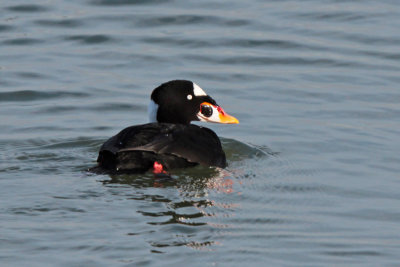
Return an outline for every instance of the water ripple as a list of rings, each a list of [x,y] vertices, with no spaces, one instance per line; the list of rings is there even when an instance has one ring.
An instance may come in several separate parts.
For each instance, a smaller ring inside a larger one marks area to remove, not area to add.
[[[249,21],[245,20],[237,19],[227,19],[220,17],[215,16],[193,15],[176,15],[172,16],[164,16],[148,18],[143,18],[137,21],[137,26],[148,27],[155,27],[162,26],[164,27],[176,25],[186,25],[184,26],[192,25],[196,25],[200,23],[203,24],[221,25],[234,27],[243,26],[249,24]]]
[[[22,4],[20,5],[16,5],[8,7],[6,8],[10,11],[17,12],[23,12],[21,13],[28,12],[42,12],[47,11],[50,9],[47,7],[42,5],[30,4]]]
[[[171,2],[171,0],[148,0],[150,1],[144,0],[93,0],[89,2],[94,5],[103,5],[107,6],[120,5],[151,5],[162,4]]]
[[[306,66],[331,67],[348,67],[371,68],[374,66],[370,66],[352,61],[340,60],[318,58],[312,59],[308,58],[294,57],[273,57],[259,56],[255,57],[245,56],[239,56],[224,58],[219,58],[206,56],[202,56],[190,54],[191,55],[185,55],[185,58],[189,60],[194,60],[202,62],[206,62],[224,65],[250,65],[254,66],[277,65]]]
[[[3,32],[10,31],[14,29],[12,26],[4,24],[0,24],[0,32]]]
[[[33,23],[35,23],[41,26],[57,27],[68,28],[75,28],[79,27],[83,25],[83,21],[76,19],[68,19],[54,20],[50,20],[46,19],[48,20],[37,20]]]
[[[33,38],[25,38],[21,37],[23,38],[16,38],[5,40],[2,43],[5,45],[13,46],[16,45],[28,45],[34,45],[44,43],[44,40]]]
[[[88,97],[89,95],[90,94],[79,92],[67,92],[63,91],[55,92],[44,92],[29,90],[24,90],[20,91],[0,92],[0,102],[11,102],[30,101],[34,101],[48,99],[69,97],[76,98]]]
[[[336,21],[343,22],[362,21],[369,20],[371,17],[384,16],[384,14],[380,14],[376,13],[375,14],[367,13],[361,14],[363,13],[355,13],[351,11],[344,11],[342,12],[316,12],[300,13],[296,13],[295,12],[294,17],[302,19],[306,19],[312,21],[318,20],[320,21],[324,21],[331,22],[329,21],[338,22]]]
[[[113,40],[113,38],[109,36],[100,34],[96,34],[98,35],[76,35],[70,36],[63,38],[66,40],[77,41],[83,44],[99,44],[103,43],[112,42]]]

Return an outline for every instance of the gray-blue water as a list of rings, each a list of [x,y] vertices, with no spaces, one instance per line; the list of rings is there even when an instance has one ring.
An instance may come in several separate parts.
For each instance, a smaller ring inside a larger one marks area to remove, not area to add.
[[[148,0],[25,1],[1,0],[0,8],[0,265],[5,266],[276,266],[366,265],[399,266],[400,256],[400,6],[396,0],[368,1],[311,0],[305,1],[198,1]],[[113,177],[88,173],[84,170],[94,165],[100,145],[108,138],[127,126],[147,122],[147,106],[151,90],[163,82],[177,78],[195,81],[228,112],[241,120],[239,125],[206,124],[222,138],[230,166],[225,170],[198,168],[176,171],[173,181],[157,181],[151,174]]]

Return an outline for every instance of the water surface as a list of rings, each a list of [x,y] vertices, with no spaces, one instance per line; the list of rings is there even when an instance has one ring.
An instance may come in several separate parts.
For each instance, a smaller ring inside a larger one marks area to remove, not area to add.
[[[325,0],[293,1],[192,1],[178,2],[169,0],[17,1],[5,0],[0,5],[0,261],[6,266],[132,266],[189,265],[193,266],[294,265],[374,265],[395,266],[399,263],[400,241],[400,156],[400,90],[400,8],[397,1],[347,1]],[[239,125],[209,125],[222,139],[229,163],[227,170],[199,168],[177,171],[171,181],[156,180],[151,174],[116,176],[92,174],[84,171],[95,164],[98,149],[105,140],[127,126],[147,122],[147,104],[151,90],[163,82],[176,78],[193,80],[241,121]]]

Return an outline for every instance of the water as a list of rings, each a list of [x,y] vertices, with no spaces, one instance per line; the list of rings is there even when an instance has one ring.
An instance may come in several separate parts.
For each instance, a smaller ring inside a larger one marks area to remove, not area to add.
[[[2,0],[0,6],[0,259],[3,266],[128,266],[192,265],[197,266],[290,265],[373,265],[396,266],[400,260],[400,156],[400,51],[400,8],[397,1],[348,1],[326,0],[292,1],[143,1],[127,0],[49,1],[39,0],[34,2]],[[221,136],[230,166],[225,170],[197,168],[175,172],[173,181],[155,180],[151,174],[131,176],[112,176],[91,174],[84,171],[94,165],[100,144],[126,126],[147,122],[146,108],[151,90],[163,82],[176,78],[190,79],[198,84],[229,112],[240,120],[240,125],[207,125]]]

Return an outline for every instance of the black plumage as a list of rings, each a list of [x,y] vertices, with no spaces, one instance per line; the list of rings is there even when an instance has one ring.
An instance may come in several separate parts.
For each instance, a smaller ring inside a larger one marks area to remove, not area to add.
[[[187,125],[167,123],[150,123],[146,124],[133,126],[126,128],[105,142],[100,149],[98,160],[100,166],[107,169],[111,169],[123,172],[132,171],[145,171],[151,168],[155,161],[161,163],[167,169],[190,167],[199,164],[210,166],[215,166],[224,168],[226,164],[225,154],[223,150],[218,136],[210,129],[191,124]]]

